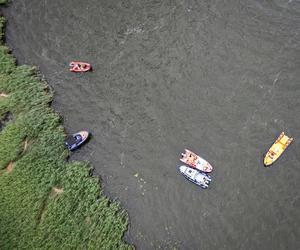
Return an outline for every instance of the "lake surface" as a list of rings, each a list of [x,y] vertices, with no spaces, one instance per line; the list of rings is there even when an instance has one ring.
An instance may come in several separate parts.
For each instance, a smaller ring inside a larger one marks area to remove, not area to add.
[[[72,155],[71,160],[88,160],[95,167],[94,175],[100,175],[106,195],[117,201],[129,212],[130,226],[125,239],[140,249],[299,249],[300,183],[300,1],[284,0],[265,1],[167,0],[130,1],[68,0],[15,0],[3,11],[8,20],[6,40],[20,64],[37,65],[48,82],[55,89],[54,109],[63,116],[66,130],[71,133],[84,129],[89,130],[93,136],[89,143]],[[180,153],[188,147],[214,165],[213,180],[208,190],[203,190],[183,178],[178,171]],[[263,155],[282,131],[296,139],[272,168],[263,167]],[[73,60],[88,61],[93,65],[93,71],[85,74],[75,74],[68,71],[68,63]]]

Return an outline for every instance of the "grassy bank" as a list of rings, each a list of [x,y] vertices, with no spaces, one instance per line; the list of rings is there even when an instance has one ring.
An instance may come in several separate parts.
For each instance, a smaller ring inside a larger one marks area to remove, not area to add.
[[[101,194],[99,180],[90,176],[90,165],[82,163],[66,163],[68,153],[64,147],[64,130],[60,123],[60,117],[48,106],[52,99],[52,94],[46,83],[42,82],[36,73],[35,69],[25,66],[16,66],[15,60],[6,46],[2,42],[0,46],[0,118],[1,122],[0,131],[0,249],[119,249],[133,248],[121,239],[127,228],[128,220],[126,213],[122,211],[117,203],[111,202]],[[0,21],[1,34],[3,34],[4,20],[2,17]]]

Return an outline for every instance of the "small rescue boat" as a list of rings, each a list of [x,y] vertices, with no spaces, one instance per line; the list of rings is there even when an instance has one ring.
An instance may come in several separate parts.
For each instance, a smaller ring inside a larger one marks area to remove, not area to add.
[[[187,179],[197,185],[203,188],[204,189],[208,188],[209,185],[211,181],[211,177],[207,174],[205,173],[201,173],[195,169],[184,165],[183,165],[179,167],[179,169],[180,173]]]
[[[89,136],[89,132],[85,131],[81,131],[79,132],[69,136],[66,138],[65,143],[66,147],[71,151],[72,151],[78,148],[87,140]]]
[[[70,71],[73,72],[86,72],[91,70],[91,65],[89,63],[81,62],[72,62],[68,65],[70,66]]]
[[[182,153],[182,158],[179,160],[186,164],[201,171],[206,172],[212,172],[213,168],[210,164],[210,163],[205,160],[191,151],[187,149],[185,149],[185,153]]]
[[[293,138],[291,138],[285,135],[283,131],[279,136],[275,142],[268,151],[265,156],[264,160],[264,164],[265,166],[269,166],[273,164],[281,155],[293,140]]]

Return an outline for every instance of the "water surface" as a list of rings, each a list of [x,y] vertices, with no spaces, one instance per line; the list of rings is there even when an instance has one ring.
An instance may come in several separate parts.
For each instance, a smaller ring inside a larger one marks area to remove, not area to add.
[[[86,128],[93,133],[93,139],[73,155],[71,160],[89,160],[95,168],[95,174],[101,176],[106,194],[119,201],[129,214],[131,224],[126,239],[141,249],[264,249],[298,249],[299,237],[300,118],[300,61],[299,57],[300,1],[224,1],[208,0],[204,1],[170,0],[166,1],[146,0],[142,1],[66,0],[49,1],[33,0],[14,0],[4,12],[8,19],[7,42],[20,64],[37,65],[55,91],[53,106],[64,118],[64,125],[69,133]],[[185,180],[178,172],[180,153],[186,147],[198,153],[214,166],[213,181],[208,190],[203,190]],[[272,168],[264,168],[262,164],[263,155],[282,130],[296,139],[288,150]],[[79,60],[91,62],[95,71],[85,74],[68,73],[68,63],[73,60]]]

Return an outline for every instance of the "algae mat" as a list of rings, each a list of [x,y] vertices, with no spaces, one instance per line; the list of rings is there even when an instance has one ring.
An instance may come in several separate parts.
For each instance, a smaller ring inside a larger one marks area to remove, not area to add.
[[[296,249],[299,237],[300,118],[300,70],[299,46],[300,36],[300,1],[253,1],[249,3],[238,1],[125,1],[70,1],[14,0],[4,12],[8,19],[7,40],[19,62],[39,66],[49,83],[55,90],[54,108],[63,115],[65,125],[70,133],[85,128],[92,132],[93,138],[87,145],[73,155],[73,159],[88,160],[95,166],[95,174],[102,176],[106,193],[119,200],[129,213],[131,225],[126,238],[140,249],[164,248],[197,249],[285,249]],[[198,153],[214,165],[213,181],[209,190],[202,190],[188,182],[178,174],[180,151],[186,147]],[[272,168],[264,168],[262,162],[264,153],[282,130],[296,139],[289,149]],[[95,71],[85,74],[73,74],[68,71],[68,63],[73,60],[79,60],[91,62]]]

